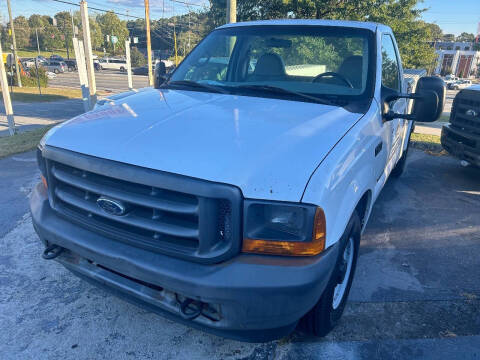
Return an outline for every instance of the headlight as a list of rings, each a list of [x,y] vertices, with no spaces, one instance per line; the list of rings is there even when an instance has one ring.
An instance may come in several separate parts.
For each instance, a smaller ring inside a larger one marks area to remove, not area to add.
[[[278,255],[303,256],[312,256],[317,255],[325,249],[326,222],[323,210],[317,206],[306,204],[246,200],[244,210],[244,235],[242,252]]]
[[[41,179],[43,184],[47,189],[47,179],[46,181],[47,174],[46,167],[46,163],[45,159],[42,154],[42,147],[40,146],[38,147],[37,148],[36,156],[37,160],[37,163],[41,173]]]

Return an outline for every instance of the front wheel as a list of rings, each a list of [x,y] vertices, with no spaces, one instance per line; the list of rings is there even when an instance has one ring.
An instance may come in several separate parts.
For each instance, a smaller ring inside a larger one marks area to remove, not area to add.
[[[304,330],[317,336],[325,336],[337,325],[343,313],[354,276],[357,261],[360,241],[361,225],[358,214],[354,212],[349,221],[345,231],[339,243],[339,253],[336,264],[328,284],[317,304],[302,318],[300,325]]]
[[[54,73],[57,74],[59,73],[59,70],[58,69],[54,69]]]

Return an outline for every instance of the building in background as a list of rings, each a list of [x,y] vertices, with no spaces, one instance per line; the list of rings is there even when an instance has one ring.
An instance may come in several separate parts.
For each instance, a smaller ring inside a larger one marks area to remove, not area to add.
[[[480,63],[480,51],[474,51],[474,43],[468,42],[436,42],[434,45],[438,55],[436,65],[434,69],[434,74],[445,76],[446,75],[453,74],[458,77],[462,78],[477,77]]]

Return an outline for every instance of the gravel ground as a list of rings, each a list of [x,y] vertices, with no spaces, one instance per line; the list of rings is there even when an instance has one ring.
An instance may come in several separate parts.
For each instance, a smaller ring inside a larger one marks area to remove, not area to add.
[[[0,185],[0,203],[8,220],[0,224],[8,230],[0,233],[0,330],[0,359],[335,359],[480,359],[480,216],[480,169],[462,168],[456,160],[447,156],[437,157],[412,149],[406,173],[399,179],[389,181],[378,199],[362,242],[358,267],[348,306],[339,326],[325,338],[319,339],[297,331],[287,338],[264,344],[249,344],[228,340],[201,332],[167,320],[129,304],[76,278],[57,263],[40,259],[42,248],[32,228],[29,214],[25,213],[29,191],[39,177],[31,162],[34,152],[0,161],[0,177],[5,180]]]

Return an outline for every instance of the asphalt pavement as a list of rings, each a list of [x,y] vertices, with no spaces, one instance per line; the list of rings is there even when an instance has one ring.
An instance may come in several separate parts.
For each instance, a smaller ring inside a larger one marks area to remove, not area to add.
[[[410,154],[406,172],[401,179],[390,179],[377,201],[362,241],[357,271],[348,305],[339,326],[325,338],[321,339],[297,331],[287,338],[264,344],[247,344],[216,337],[167,320],[129,304],[75,277],[57,263],[40,259],[42,248],[32,228],[30,216],[26,212],[28,194],[39,176],[34,166],[34,152],[0,161],[0,203],[3,209],[0,238],[0,329],[0,355],[4,359],[297,359],[480,359],[480,244],[480,169],[461,167],[458,161],[448,156],[432,156],[413,149]]]
[[[95,72],[96,86],[98,90],[103,90],[115,92],[128,91],[128,81],[127,74],[123,72],[111,70],[101,70]],[[49,80],[49,86],[54,87],[79,87],[79,83],[78,72],[68,72],[59,74],[53,79]],[[133,87],[137,89],[149,86],[148,85],[148,77],[141,75],[132,75]]]

